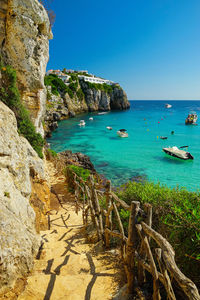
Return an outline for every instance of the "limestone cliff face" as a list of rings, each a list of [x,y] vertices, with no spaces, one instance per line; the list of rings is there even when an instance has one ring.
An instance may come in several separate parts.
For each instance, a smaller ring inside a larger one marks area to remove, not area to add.
[[[69,97],[68,93],[56,96],[51,93],[51,86],[47,86],[48,93],[48,97],[46,110],[45,123],[45,133],[47,137],[51,137],[51,132],[58,127],[57,121],[71,117],[74,117],[76,114],[85,112],[117,110],[124,110],[129,108],[130,104],[128,100],[125,91],[121,87],[117,85],[111,88],[112,92],[106,92],[102,90],[98,90],[94,88],[89,88],[87,84],[83,80],[78,83],[77,91],[81,89],[82,91],[82,96],[81,100],[77,92],[73,93],[73,98]]]
[[[43,6],[36,0],[0,0],[0,52],[3,58],[5,64],[10,64],[17,72],[18,86],[24,103],[31,113],[31,117],[36,127],[37,131],[43,135],[42,119],[45,113],[46,91],[43,83],[46,70],[46,66],[49,56],[49,44],[48,40],[52,37],[49,20],[47,13]]]
[[[118,109],[121,110],[127,109],[130,107],[130,103],[128,101],[127,96],[125,92],[121,87],[117,86],[114,87],[110,93],[92,88],[88,88],[88,84],[83,81],[81,81],[81,87],[85,96],[85,101],[88,107],[88,111],[93,111],[102,110],[102,111]]]
[[[29,205],[29,200],[31,193],[31,184],[30,173],[38,174],[39,178],[44,178],[44,166],[43,162],[32,148],[26,139],[18,135],[17,128],[17,123],[13,112],[7,106],[0,102],[0,209],[0,284],[0,288],[11,285],[16,278],[24,275],[29,271],[32,266],[33,260],[33,255],[38,249],[39,242],[35,230],[35,214],[33,208]]]

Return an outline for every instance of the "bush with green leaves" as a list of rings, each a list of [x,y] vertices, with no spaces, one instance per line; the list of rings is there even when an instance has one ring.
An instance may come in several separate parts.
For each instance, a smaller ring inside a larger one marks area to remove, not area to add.
[[[77,94],[78,99],[81,101],[84,99],[84,94],[81,88],[79,88],[76,94]]]
[[[74,91],[74,94],[77,90],[78,86],[78,82],[74,82],[70,83],[68,87],[70,88],[68,89],[71,89],[73,93]]]
[[[69,165],[65,168],[73,172],[79,177],[81,177],[84,181],[88,181],[87,180],[91,173],[90,172],[88,169],[83,169],[85,168],[75,165]]]
[[[58,156],[57,152],[52,149],[48,149],[47,151],[48,151],[50,155],[54,158]]]
[[[27,139],[34,149],[38,154],[40,158],[43,158],[42,148],[43,150],[44,141],[41,135],[37,133],[35,127],[31,121],[30,116],[28,111],[21,102],[19,91],[16,84],[16,71],[12,67],[8,66],[4,66],[0,62],[1,76],[2,74],[0,92],[0,97],[1,101],[5,103],[15,114],[17,120],[18,130],[19,134],[21,134]]]
[[[93,89],[98,90],[105,92],[109,94],[111,94],[116,86],[115,85],[109,85],[105,83],[101,84],[94,83],[88,82],[86,82],[87,85],[89,89]],[[117,86],[119,89],[120,87]]]
[[[65,83],[55,74],[52,74],[45,76],[44,82],[46,86],[51,86],[52,95],[53,94],[57,96],[61,93],[67,93],[67,87]]]
[[[148,203],[152,204],[153,208],[153,228],[165,237],[173,246],[176,252],[176,259],[180,267],[191,277],[199,272],[200,256],[200,195],[199,191],[193,192],[188,191],[184,188],[177,187],[173,189],[162,185],[149,182],[138,183],[136,182],[130,182],[118,189],[118,196],[128,204],[130,205],[132,201],[140,201],[141,204]],[[120,213],[125,227],[127,230],[129,213],[125,212],[122,208]]]
[[[79,177],[86,182],[91,173],[90,172],[88,169],[85,169],[79,166],[75,165],[67,165],[64,170],[64,173],[66,177],[66,179],[68,183],[69,189],[70,187],[71,192],[73,192],[75,191],[75,187],[73,178],[73,173],[74,173]],[[77,177],[77,181],[79,181],[79,180]],[[80,184],[81,185],[82,185],[81,181]]]

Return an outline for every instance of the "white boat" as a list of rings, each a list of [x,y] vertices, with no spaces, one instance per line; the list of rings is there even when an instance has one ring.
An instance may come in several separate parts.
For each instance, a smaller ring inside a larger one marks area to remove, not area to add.
[[[93,117],[90,117],[89,120],[92,121],[93,119]]]
[[[109,130],[112,130],[113,128],[109,126],[105,127]]]
[[[165,103],[165,108],[171,108],[172,106],[172,105],[167,103],[166,105]]]
[[[171,156],[173,156],[184,160],[193,159],[195,158],[190,154],[190,153],[183,150],[180,150],[178,147],[174,146],[173,147],[165,148],[163,148],[163,151],[167,154]],[[179,147],[182,148],[186,148],[189,146],[181,146],[183,147]]]
[[[117,131],[117,135],[123,138],[129,137],[128,136],[128,134],[126,129],[121,129]]]
[[[185,124],[188,125],[198,125],[196,124],[198,117],[196,113],[196,112],[193,111],[189,113],[187,119],[186,117]]]
[[[80,123],[77,125],[81,126],[85,126],[85,124],[86,124],[84,120],[80,120]]]
[[[107,112],[99,112],[98,115],[103,115],[109,113]]]

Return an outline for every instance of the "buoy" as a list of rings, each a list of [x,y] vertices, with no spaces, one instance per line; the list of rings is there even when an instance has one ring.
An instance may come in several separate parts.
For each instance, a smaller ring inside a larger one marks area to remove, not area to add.
[[[163,118],[160,119],[163,120]]]
[[[158,120],[158,125],[160,123]]]
[[[157,140],[159,138],[157,135]]]

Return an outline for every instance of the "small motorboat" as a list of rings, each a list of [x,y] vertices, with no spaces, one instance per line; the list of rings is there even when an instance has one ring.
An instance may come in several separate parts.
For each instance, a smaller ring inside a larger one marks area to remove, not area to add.
[[[164,136],[160,136],[160,139],[165,140],[169,137]]]
[[[81,126],[85,126],[85,124],[86,124],[84,120],[80,120],[80,123],[77,125]]]
[[[103,115],[109,113],[107,112],[99,112],[98,115]]]
[[[170,104],[166,103],[165,106],[165,108],[171,108],[173,106]]]
[[[90,117],[89,120],[92,121],[93,121],[93,117]]]
[[[121,129],[117,131],[117,135],[123,138],[128,137],[128,134],[126,129]]]
[[[187,118],[185,120],[185,124],[188,125],[197,125],[196,122],[198,118],[197,114],[195,114],[197,113],[193,111],[189,113]]]
[[[163,148],[163,151],[167,154],[171,156],[176,157],[180,159],[186,160],[190,159],[194,159],[194,158],[190,153],[183,150],[180,150],[182,148],[186,148],[189,146],[184,146],[180,147],[180,149],[178,147],[174,146],[173,147],[165,148]]]
[[[109,126],[105,127],[109,130],[112,130],[113,128]]]

